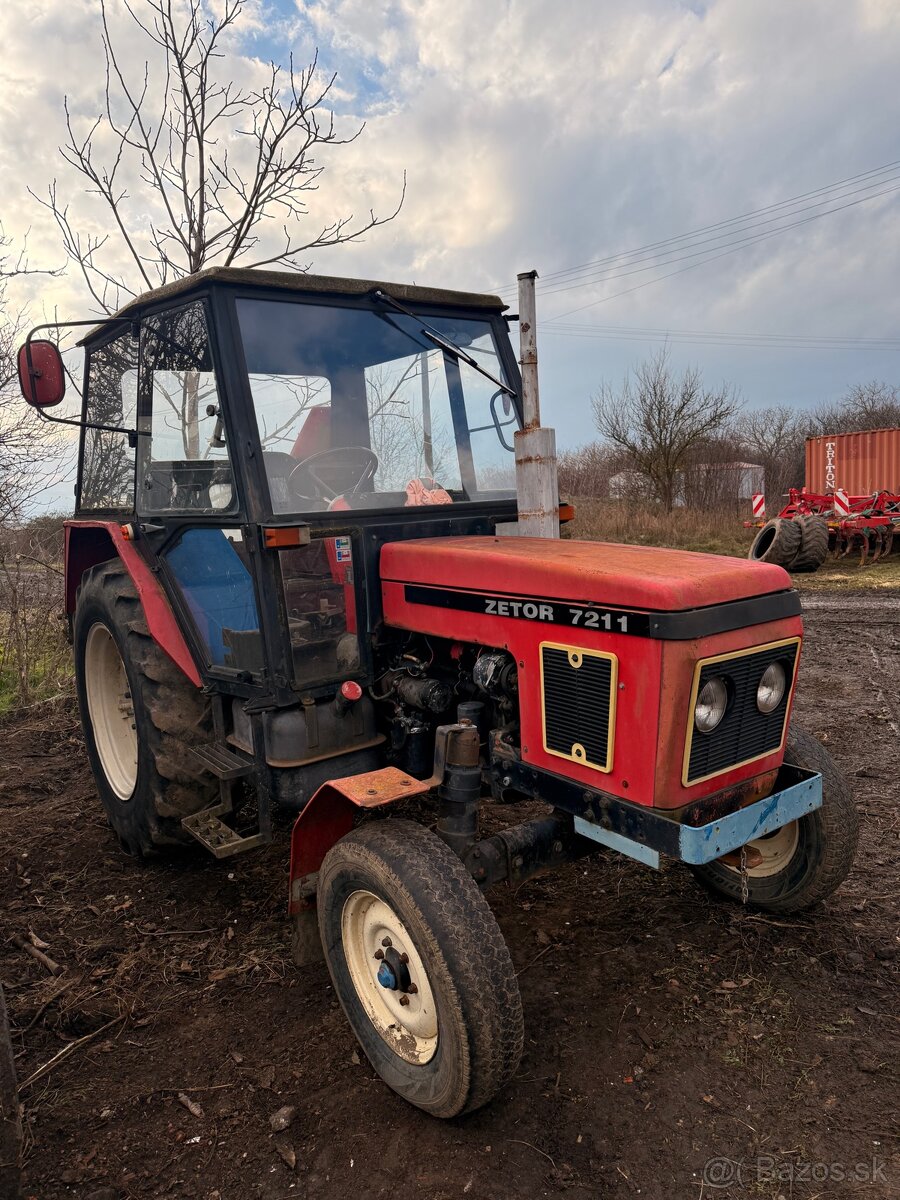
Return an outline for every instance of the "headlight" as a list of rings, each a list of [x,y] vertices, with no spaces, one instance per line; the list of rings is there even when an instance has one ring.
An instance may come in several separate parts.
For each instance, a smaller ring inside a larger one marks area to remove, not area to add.
[[[697,698],[694,715],[696,728],[703,733],[711,732],[721,721],[725,714],[728,700],[728,690],[724,679],[720,677],[714,677],[707,680],[701,689]]]
[[[784,695],[786,687],[786,675],[784,667],[780,662],[773,662],[767,667],[760,680],[756,696],[756,701],[759,711],[765,714],[773,712],[779,705]]]

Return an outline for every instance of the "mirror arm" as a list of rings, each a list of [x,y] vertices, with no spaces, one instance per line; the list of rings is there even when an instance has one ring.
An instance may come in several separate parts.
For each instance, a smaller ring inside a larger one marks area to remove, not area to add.
[[[149,432],[123,427],[116,427],[100,423],[82,421],[74,419],[49,416],[40,408],[35,405],[34,410],[41,419],[51,423],[65,424],[82,429],[95,429],[103,431],[127,434],[130,449],[137,447],[137,437],[142,434],[147,437]],[[44,330],[66,328],[80,326],[97,326],[97,319],[88,320],[44,323],[31,329],[25,340],[25,351],[30,379],[36,378],[31,352],[31,344],[36,334]],[[132,335],[137,338],[139,331],[139,321],[129,317],[113,318],[104,323],[124,323],[132,325]]]

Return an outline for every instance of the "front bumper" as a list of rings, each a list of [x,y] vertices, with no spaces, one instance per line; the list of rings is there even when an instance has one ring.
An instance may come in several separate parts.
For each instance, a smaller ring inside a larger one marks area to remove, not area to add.
[[[652,811],[644,813],[638,828],[628,830],[632,837],[609,826],[614,822],[579,816],[573,817],[576,832],[658,869],[661,853],[693,866],[708,863],[750,842],[773,832],[821,807],[823,800],[822,775],[784,763],[775,782],[778,789],[767,797],[700,826],[682,824]]]
[[[492,764],[495,784],[549,803],[558,811],[572,815],[576,833],[658,869],[661,854],[692,865],[705,864],[814,811],[823,804],[822,777],[818,774],[784,762],[778,770],[773,792],[766,797],[699,825],[677,820],[669,811],[638,805],[598,791],[587,789],[571,780],[514,760],[495,758]]]

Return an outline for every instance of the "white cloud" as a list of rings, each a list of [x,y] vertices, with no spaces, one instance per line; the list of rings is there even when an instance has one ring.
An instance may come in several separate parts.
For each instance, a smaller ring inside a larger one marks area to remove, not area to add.
[[[406,169],[409,193],[401,217],[358,244],[317,255],[314,270],[476,288],[514,281],[516,271],[533,266],[545,273],[682,233],[823,185],[894,159],[899,116],[900,8],[894,0],[714,1],[706,5],[647,0],[624,5],[616,0],[453,0],[327,0],[274,11],[258,0],[245,56],[227,63],[234,78],[251,78],[260,63],[287,30],[300,62],[318,41],[323,65],[341,71],[335,103],[350,129],[357,118],[368,122],[360,140],[322,155],[329,171],[311,205],[310,225],[336,212],[390,211]],[[584,311],[576,320],[614,325],[893,336],[900,320],[898,198],[885,196]],[[97,111],[102,89],[96,0],[16,0],[0,9],[5,79],[0,86],[0,146],[5,166],[3,220],[12,233],[31,227],[33,258],[59,262],[56,233],[25,192],[57,175],[71,187],[73,210],[104,225],[58,157],[63,91],[85,115]],[[701,347],[678,351],[738,383],[752,403],[833,395],[854,379],[894,373],[898,356],[715,350]],[[585,437],[586,401],[602,376],[618,376],[643,345],[568,341],[559,336],[543,339],[544,387],[563,442]],[[544,318],[596,300],[648,278],[637,276],[541,300]],[[30,288],[30,299],[51,299],[74,317],[84,312],[77,279]],[[133,35],[127,45],[132,65],[145,54]]]

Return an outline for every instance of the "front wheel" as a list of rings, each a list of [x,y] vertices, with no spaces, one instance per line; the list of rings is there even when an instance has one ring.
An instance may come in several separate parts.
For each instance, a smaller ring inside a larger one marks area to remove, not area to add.
[[[317,901],[320,934],[335,990],[353,1030],[376,1073],[403,1098],[434,1116],[448,1118],[484,1105],[508,1082],[518,1068],[523,1046],[523,1016],[517,982],[509,952],[490,907],[460,861],[438,837],[420,825],[402,820],[372,821],[339,840],[327,854],[319,874]]]
[[[746,870],[747,904],[773,912],[790,913],[806,909],[827,898],[844,882],[853,864],[859,836],[858,816],[847,784],[832,757],[816,739],[801,729],[791,727],[784,756],[787,763],[821,773],[823,789],[823,803],[821,807],[774,832],[749,844]],[[742,874],[730,855],[728,861],[718,860],[692,868],[697,879],[710,890],[737,901],[742,899]]]

